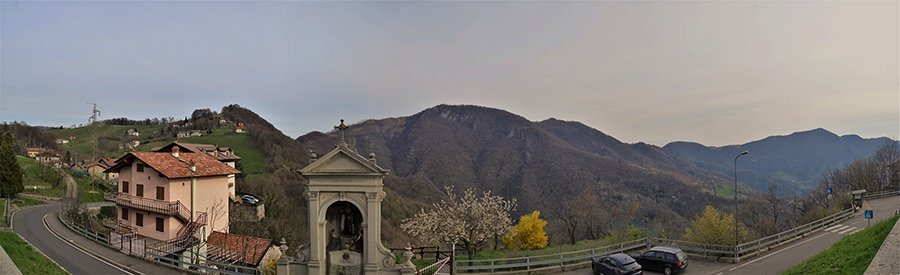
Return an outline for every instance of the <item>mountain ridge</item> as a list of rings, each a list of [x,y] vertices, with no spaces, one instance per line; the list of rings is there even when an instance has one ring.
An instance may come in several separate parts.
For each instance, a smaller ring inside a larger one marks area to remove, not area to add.
[[[662,147],[668,153],[693,162],[696,165],[708,170],[721,172],[726,174],[733,173],[734,158],[743,151],[751,152],[738,161],[738,180],[758,191],[764,191],[771,182],[776,181],[787,191],[808,191],[813,189],[821,178],[821,174],[827,170],[871,155],[875,148],[890,139],[886,137],[876,138],[863,138],[854,134],[840,136],[823,128],[816,128],[810,130],[794,132],[788,135],[776,135],[742,144],[717,147],[704,145],[699,143],[679,141],[669,143]]]

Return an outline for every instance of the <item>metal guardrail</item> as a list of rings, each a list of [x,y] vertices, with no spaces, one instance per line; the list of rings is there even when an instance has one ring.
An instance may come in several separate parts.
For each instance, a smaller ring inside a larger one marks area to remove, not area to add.
[[[68,227],[78,233],[97,242],[102,243],[108,245],[109,243],[109,238],[106,236],[98,233],[92,230],[88,230],[75,223],[71,222],[65,215],[59,214],[58,219],[62,222]]]
[[[647,238],[643,238],[637,240],[596,248],[555,254],[501,259],[473,260],[456,260],[453,267],[457,270],[480,271],[488,271],[492,273],[498,270],[524,270],[529,271],[536,268],[540,268],[556,266],[563,266],[568,263],[569,264],[583,262],[592,258],[617,253],[621,253],[647,247]]]
[[[464,270],[475,273],[484,272],[494,273],[498,270],[510,271],[527,270],[552,266],[561,266],[580,263],[595,257],[635,250],[639,248],[648,248],[655,245],[661,245],[677,247],[685,251],[703,255],[716,254],[738,258],[755,253],[766,247],[788,241],[796,237],[824,227],[853,214],[854,209],[850,208],[821,219],[769,236],[743,243],[736,246],[707,244],[694,242],[649,237],[627,242],[592,249],[546,255],[524,257],[480,260],[456,260],[453,266],[457,270]],[[900,195],[900,190],[887,190],[866,195],[864,198],[875,198],[896,195]]]
[[[896,190],[885,190],[869,194],[864,195],[863,197],[864,199],[875,198],[890,196],[895,195],[900,195],[900,189]]]
[[[754,252],[759,250],[759,249],[791,239],[799,235],[808,233],[812,231],[829,225],[836,221],[852,215],[854,208],[850,208],[821,219],[802,225],[786,231],[741,244],[737,246],[737,252],[735,255],[736,258],[748,252]]]

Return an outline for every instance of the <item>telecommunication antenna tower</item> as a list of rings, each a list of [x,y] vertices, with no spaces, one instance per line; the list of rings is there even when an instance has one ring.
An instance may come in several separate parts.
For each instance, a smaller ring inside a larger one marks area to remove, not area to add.
[[[98,104],[90,102],[85,103],[93,105],[92,116],[88,118],[92,128],[92,137],[91,139],[93,143],[92,145],[91,160],[89,161],[96,161],[98,152],[98,142],[99,144],[98,135],[98,123],[97,119],[100,115],[101,111],[97,108],[103,109]]]

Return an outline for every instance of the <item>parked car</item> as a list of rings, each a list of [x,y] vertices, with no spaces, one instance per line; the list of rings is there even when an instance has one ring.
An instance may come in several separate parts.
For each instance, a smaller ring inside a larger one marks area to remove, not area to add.
[[[666,275],[682,272],[688,265],[688,260],[687,255],[681,249],[677,248],[661,246],[656,246],[643,253],[632,255],[632,256],[644,269],[661,271]]]
[[[632,257],[625,254],[619,253],[601,257],[593,258],[592,263],[593,275],[643,275],[642,268]]]
[[[242,201],[246,204],[256,205],[259,201],[258,199],[251,195],[244,195],[242,197]]]

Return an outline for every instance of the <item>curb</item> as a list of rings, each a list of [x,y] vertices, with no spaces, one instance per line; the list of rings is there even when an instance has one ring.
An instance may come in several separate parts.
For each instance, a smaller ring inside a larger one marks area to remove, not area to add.
[[[135,274],[139,274],[143,275],[144,273],[138,271],[114,261],[111,260],[99,254],[80,245],[69,239],[64,237],[51,227],[48,224],[46,220],[47,216],[44,216],[42,219],[44,224],[49,230],[53,234],[65,242],[77,248],[82,251],[95,257],[102,261],[115,266],[130,273]],[[65,227],[74,232],[65,222],[60,221],[60,214],[58,210],[48,213],[48,215],[55,216]]]
[[[14,224],[13,222],[15,214],[19,211],[23,209],[27,209],[27,208],[39,206],[40,205],[30,205],[32,206],[21,207],[17,209],[11,213],[9,218],[10,222],[9,227],[11,232],[15,233],[18,237],[24,241],[35,251],[39,253],[47,259],[57,265],[59,268],[68,273],[71,273],[63,267],[56,262],[56,261],[49,257],[42,251],[38,249],[26,239],[18,233],[14,231]]]

